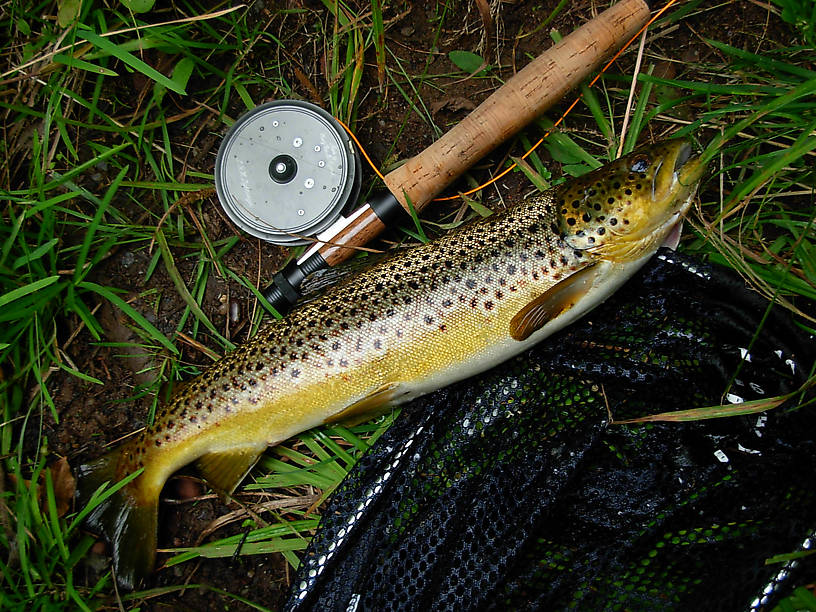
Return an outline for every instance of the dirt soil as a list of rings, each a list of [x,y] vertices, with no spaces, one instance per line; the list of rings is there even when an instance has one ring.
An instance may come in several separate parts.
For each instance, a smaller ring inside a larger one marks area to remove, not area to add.
[[[68,343],[67,352],[79,370],[102,380],[103,385],[89,384],[61,372],[54,372],[47,381],[61,418],[59,425],[49,422],[46,429],[51,452],[67,456],[72,466],[99,454],[105,445],[143,426],[151,398],[124,402],[151,377],[142,370],[157,365],[134,350],[101,346],[83,329]],[[660,70],[679,78],[703,78],[687,73],[686,60],[720,60],[718,52],[702,40],[709,37],[755,52],[791,42],[792,33],[759,3],[744,2],[686,17],[648,45],[649,51],[661,61]],[[453,72],[447,53],[454,50],[485,52],[480,48],[484,31],[476,2],[456,1],[449,3],[442,35],[434,47],[434,16],[442,11],[438,2],[386,3],[387,43],[408,74],[421,75],[428,61],[430,74]],[[373,158],[384,165],[420,153],[436,136],[409,108],[401,93],[392,85],[379,92],[372,49],[361,90],[357,135]],[[186,564],[157,572],[150,586],[207,583],[276,610],[285,596],[292,574],[279,554]],[[145,282],[151,255],[147,243],[118,246],[100,267],[92,280],[103,285],[131,289],[133,296],[155,288],[154,299],[136,298],[131,304],[168,336],[173,336],[185,306],[161,264]],[[488,37],[487,59],[504,81],[550,44],[550,26],[521,39],[555,7],[556,1],[508,1],[495,3],[498,9]],[[288,48],[322,98],[326,93],[312,45],[314,21],[327,18],[322,3],[291,0],[278,2],[257,2],[249,9],[270,22],[269,29],[276,34],[285,30]],[[185,503],[163,503],[159,547],[192,545],[212,521],[230,509],[212,496],[194,497],[205,491],[197,482],[177,478],[170,481],[164,498],[188,497]],[[232,270],[265,286],[286,255],[283,251],[241,233],[224,216],[214,195],[202,202],[203,220],[213,241],[238,234],[240,241],[223,262]],[[433,110],[434,121],[444,132],[501,84],[498,79],[464,79],[460,76],[423,82],[418,94]],[[249,317],[256,306],[254,297],[238,285],[212,275],[202,306],[208,317],[236,343],[247,339]],[[172,127],[171,139],[181,151],[191,146],[189,168],[210,173],[225,129],[212,125],[198,125],[182,131]],[[207,590],[191,589],[146,601],[143,609],[203,610],[220,608],[238,610],[252,608]],[[604,7],[602,2],[576,0],[551,24],[565,35]],[[119,313],[104,305],[99,315],[109,341],[120,343],[135,340],[135,335]],[[481,180],[507,154],[520,155],[521,144],[500,147],[472,173]],[[529,183],[512,174],[500,186],[502,197],[511,200],[529,191]],[[187,345],[180,358],[183,363],[205,367],[212,359],[193,345]],[[121,78],[114,93],[121,99],[137,94],[139,83]],[[314,94],[295,73],[285,75],[303,99],[314,101]],[[81,325],[77,319],[62,321],[61,346]],[[613,70],[631,75],[636,53],[627,53]],[[100,194],[108,178],[103,175],[85,177],[88,189]],[[191,278],[194,262],[180,257],[177,264],[184,278]],[[487,206],[501,206],[495,189],[484,195]],[[274,17],[275,10],[296,7],[308,11]],[[94,575],[107,559],[97,554],[97,567],[89,563],[85,571]],[[226,112],[235,118],[241,111],[237,98]],[[137,220],[145,213],[133,207],[125,211]],[[251,52],[259,57],[268,51],[258,44]],[[570,129],[585,130],[578,119],[570,122]],[[542,153],[556,177],[560,169]],[[161,212],[158,201],[141,204]],[[366,185],[375,183],[366,169]],[[221,529],[214,536],[228,535]]]

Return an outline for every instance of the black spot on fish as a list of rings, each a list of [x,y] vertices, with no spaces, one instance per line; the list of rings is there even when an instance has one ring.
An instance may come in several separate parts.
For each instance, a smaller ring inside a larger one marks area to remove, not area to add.
[[[582,216],[582,220],[585,222],[589,222],[591,219],[591,215],[588,213],[584,213]]]
[[[472,279],[467,279],[465,283],[466,287],[469,289],[474,289],[476,285],[475,281]]]
[[[291,376],[292,378],[296,378],[299,377],[300,373],[300,370],[298,369],[293,369],[291,372]]]
[[[575,225],[576,222],[575,218],[571,217],[567,218],[567,224],[571,226]]]
[[[348,361],[345,359],[340,359],[339,363],[340,367],[344,367],[344,368],[348,366]]]
[[[598,227],[597,234],[600,235],[604,235],[605,233],[605,228],[601,227],[599,229]]]
[[[613,197],[609,197],[607,201],[609,204],[613,204],[615,200],[615,198]]]
[[[484,305],[487,310],[492,310],[494,306],[493,302],[491,301],[486,301]]]

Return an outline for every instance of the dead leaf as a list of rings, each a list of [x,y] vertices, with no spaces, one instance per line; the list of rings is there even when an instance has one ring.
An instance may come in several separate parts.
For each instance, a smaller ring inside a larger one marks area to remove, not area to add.
[[[76,489],[76,480],[72,473],[66,457],[61,457],[49,467],[54,491],[57,512],[58,516],[62,517],[70,510]]]
[[[76,488],[76,480],[65,457],[61,457],[47,468],[50,473],[54,493],[56,509],[59,517],[63,516],[70,510]],[[41,508],[46,506],[45,472],[41,472],[37,488],[37,495]],[[15,474],[8,474],[8,480],[16,487],[18,480]],[[30,488],[30,481],[23,478],[23,484],[26,488]]]
[[[451,112],[464,111],[472,111],[476,106],[472,101],[464,97],[459,96],[455,96],[433,102],[430,106],[431,114],[435,115],[442,110],[445,109]]]

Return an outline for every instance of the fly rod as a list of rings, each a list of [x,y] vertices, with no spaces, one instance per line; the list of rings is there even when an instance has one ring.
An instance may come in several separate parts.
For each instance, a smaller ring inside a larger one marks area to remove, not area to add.
[[[387,228],[409,219],[411,208],[418,214],[441,192],[490,151],[528,125],[591,74],[607,58],[631,40],[650,18],[650,4],[644,0],[620,0],[539,55],[500,87],[467,116],[426,149],[383,177],[387,190],[380,191],[346,217],[340,216],[340,209],[359,195],[360,161],[347,134],[328,113],[314,105],[297,101],[278,101],[263,105],[236,121],[221,146],[216,164],[216,186],[221,203],[230,217],[245,230],[264,239],[283,244],[303,244],[308,227],[312,247],[277,273],[262,294],[277,311],[284,314],[299,299],[302,280],[316,271],[339,264]],[[276,210],[274,220],[265,219],[263,211]]]

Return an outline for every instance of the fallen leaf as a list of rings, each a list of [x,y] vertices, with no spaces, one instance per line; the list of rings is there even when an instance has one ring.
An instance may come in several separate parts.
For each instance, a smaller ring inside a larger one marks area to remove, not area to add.
[[[59,517],[63,516],[70,510],[76,488],[76,480],[72,473],[66,457],[61,457],[49,467],[53,486],[57,512]]]
[[[445,109],[451,112],[455,112],[463,110],[470,111],[475,109],[475,104],[470,100],[464,97],[459,96],[455,96],[433,102],[430,106],[431,114],[435,115],[441,110]]]

